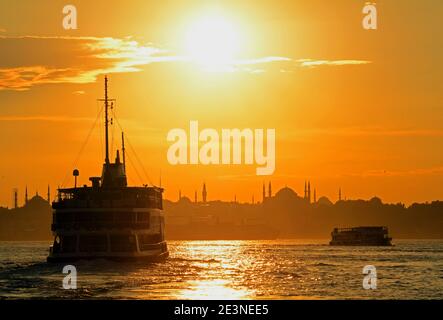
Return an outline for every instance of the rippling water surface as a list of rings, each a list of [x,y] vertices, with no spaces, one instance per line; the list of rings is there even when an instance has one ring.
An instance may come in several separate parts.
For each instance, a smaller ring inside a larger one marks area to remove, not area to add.
[[[394,247],[329,247],[327,241],[291,240],[270,241],[169,241],[170,257],[165,263],[119,263],[102,260],[94,261],[81,261],[74,263],[78,273],[78,290],[63,290],[62,285],[64,264],[47,264],[45,260],[49,244],[45,242],[0,242],[0,298],[61,298],[166,299],[374,299],[443,299],[443,240],[397,240]],[[362,285],[363,275],[362,270],[365,265],[376,265],[378,280],[376,290],[363,290]]]

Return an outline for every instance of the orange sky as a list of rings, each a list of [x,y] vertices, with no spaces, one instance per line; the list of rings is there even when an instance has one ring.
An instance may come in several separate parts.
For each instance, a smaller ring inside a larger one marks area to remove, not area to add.
[[[380,29],[368,32],[361,27],[363,1],[350,0],[330,1],[117,1],[71,1],[78,9],[78,30],[63,30],[62,23],[64,1],[10,1],[0,3],[0,205],[12,206],[12,188],[18,187],[21,201],[26,183],[31,194],[38,190],[45,195],[48,183],[54,188],[68,175],[65,185],[71,185],[73,164],[98,112],[97,99],[103,96],[103,74],[110,75],[110,95],[117,99],[116,113],[152,182],[158,184],[161,171],[166,198],[177,199],[179,189],[190,198],[206,181],[209,198],[250,200],[253,194],[261,200],[261,183],[271,181],[275,190],[287,185],[302,195],[304,180],[310,179],[319,196],[325,195],[336,201],[339,186],[347,198],[368,198],[377,195],[387,202],[420,202],[443,199],[443,62],[443,41],[440,35],[443,3],[439,1],[377,1]],[[198,120],[201,128],[276,128],[276,171],[272,177],[255,176],[255,166],[171,166],[166,159],[168,131],[173,128],[188,128],[190,120]],[[186,58],[185,39],[189,26],[214,12],[230,22],[241,39],[235,62],[228,70],[208,70]],[[82,183],[87,183],[89,176],[100,174],[103,158],[102,133],[97,126],[77,165]],[[127,172],[133,185],[148,181],[140,178],[130,164]],[[119,131],[117,127],[114,132],[116,147],[119,140]]]

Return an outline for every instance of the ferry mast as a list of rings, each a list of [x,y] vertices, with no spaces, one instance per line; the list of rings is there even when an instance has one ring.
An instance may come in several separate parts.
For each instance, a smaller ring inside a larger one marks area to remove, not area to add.
[[[106,75],[105,78],[105,100],[104,98],[105,104],[105,145],[106,143],[105,150],[105,163],[108,164],[109,164],[109,149],[108,138],[109,140],[108,133],[108,127],[109,123],[108,116],[108,80]]]
[[[105,164],[108,165],[110,164],[109,155],[109,132],[108,134],[109,128],[109,102],[113,102],[116,100],[114,99],[109,99],[108,94],[108,79],[106,75],[105,78],[105,94],[104,99],[98,99],[98,101],[100,101],[104,102],[105,112]]]

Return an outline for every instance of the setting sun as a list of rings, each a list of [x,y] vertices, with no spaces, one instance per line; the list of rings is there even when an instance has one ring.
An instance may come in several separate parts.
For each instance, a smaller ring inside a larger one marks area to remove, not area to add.
[[[238,53],[240,45],[239,33],[232,22],[220,15],[212,14],[203,17],[193,22],[187,31],[185,41],[185,48],[189,59],[198,64],[210,69],[229,66],[234,62],[235,56]]]

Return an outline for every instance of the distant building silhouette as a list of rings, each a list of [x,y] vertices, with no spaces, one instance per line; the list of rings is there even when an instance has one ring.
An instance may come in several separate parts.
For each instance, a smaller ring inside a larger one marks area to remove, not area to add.
[[[182,197],[181,190],[179,190],[178,202],[179,201],[180,201]]]
[[[47,200],[49,204],[50,202],[50,186],[48,185],[47,196]]]
[[[25,188],[25,206],[28,202],[28,194],[27,185]]]
[[[52,220],[52,213],[51,208],[48,202],[40,196],[35,196],[27,200],[24,206],[20,207],[18,206],[12,209],[6,209],[0,208],[0,240],[48,240],[52,238],[49,226]]]
[[[339,195],[338,200],[341,201],[342,199],[341,186],[339,189]]]
[[[197,194],[197,190],[195,190],[194,198],[194,202],[197,203],[198,201]]]
[[[268,189],[268,197],[271,198],[272,196],[272,187],[271,182],[269,182]]]
[[[234,205],[229,201],[218,201],[214,199],[205,205],[195,205],[195,200],[198,201],[198,187],[194,192],[194,202],[179,191],[180,202],[164,200],[169,230],[168,237],[176,239],[211,239],[215,240],[244,239],[272,239],[278,236],[282,239],[303,238],[326,238],[335,226],[371,225],[375,222],[393,227],[394,237],[443,238],[441,218],[443,202],[439,201],[424,204],[416,203],[408,207],[402,204],[384,204],[380,198],[374,197],[369,200],[354,200],[340,201],[333,203],[325,196],[317,196],[316,188],[312,185],[313,204],[308,204],[310,185],[310,180],[305,181],[305,195],[299,195],[292,189],[286,186],[275,193],[272,198],[268,198],[267,182],[263,182],[265,203],[261,204],[259,200],[261,190],[254,189],[250,194],[253,205],[248,201],[237,203],[236,193],[234,193]],[[42,240],[51,239],[50,226],[52,219],[51,207],[45,197],[35,196],[28,199],[26,187],[25,206],[14,209],[0,208],[0,240]],[[345,194],[340,187],[338,191],[339,200],[345,199]],[[423,227],[417,229],[417,222]],[[254,192],[259,192],[256,200]],[[207,192],[205,183],[202,189]],[[47,192],[50,196],[50,185]]]

